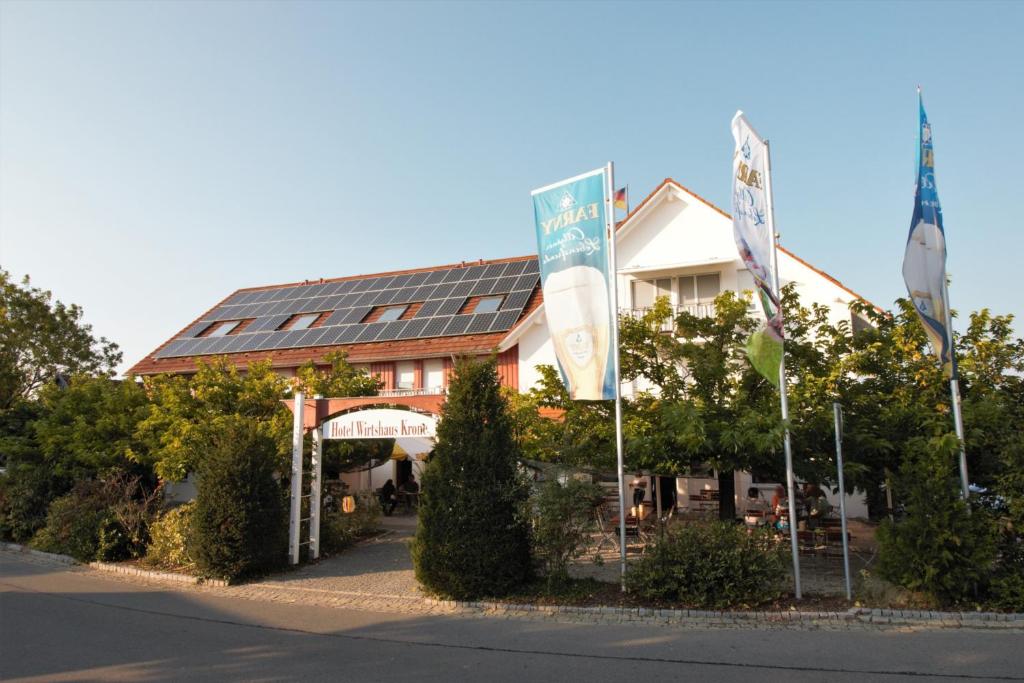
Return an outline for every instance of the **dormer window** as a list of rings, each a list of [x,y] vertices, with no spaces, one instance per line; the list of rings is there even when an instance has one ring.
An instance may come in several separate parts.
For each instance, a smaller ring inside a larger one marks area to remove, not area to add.
[[[316,320],[320,317],[321,313],[310,313],[296,316],[290,325],[286,325],[281,329],[286,329],[291,331],[309,329]]]
[[[473,310],[474,313],[488,313],[498,311],[504,298],[503,296],[494,296],[481,298]]]
[[[390,322],[399,320],[408,308],[407,304],[399,306],[393,306],[382,309],[378,318],[377,317],[377,322]]]
[[[204,336],[211,337],[222,337],[227,335],[237,328],[241,322],[239,319],[235,321],[227,321],[219,323],[209,332]]]

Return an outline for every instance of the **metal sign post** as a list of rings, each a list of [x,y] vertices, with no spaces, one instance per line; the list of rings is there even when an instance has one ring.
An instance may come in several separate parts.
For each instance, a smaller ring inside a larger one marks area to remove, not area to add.
[[[842,452],[842,437],[843,423],[842,408],[839,402],[833,402],[834,413],[835,437],[840,510],[846,596],[848,601],[852,599],[848,543],[847,520],[845,502],[845,491]]]

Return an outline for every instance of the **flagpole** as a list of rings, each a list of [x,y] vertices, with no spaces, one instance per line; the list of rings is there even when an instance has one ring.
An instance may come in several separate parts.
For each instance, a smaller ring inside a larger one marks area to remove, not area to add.
[[[962,487],[962,497],[965,502],[969,502],[969,482],[966,458],[964,430],[962,416],[957,367],[956,363],[950,301],[948,289],[948,282],[944,283],[946,311],[946,328],[949,339],[950,348],[951,370],[950,388],[951,394],[951,405],[953,413],[955,430],[959,445],[959,469]]]
[[[779,380],[781,412],[784,428],[784,444],[788,499],[789,523],[793,569],[794,573],[795,596],[798,600],[802,598],[800,569],[798,550],[796,505],[795,496],[795,484],[790,433],[788,422],[789,418],[785,361],[785,347],[784,342],[779,370]],[[765,189],[768,227],[772,246],[771,261],[775,293],[779,303],[779,312],[782,317],[780,280],[778,265],[777,243],[778,241],[774,223],[774,209],[771,177],[770,142],[765,139]]]
[[[613,359],[614,379],[617,464],[619,515],[620,578],[621,591],[625,592],[626,560],[626,525],[624,481],[624,455],[622,421],[620,366],[619,361],[617,276],[616,241],[614,194],[613,163],[609,161],[606,167],[606,222],[609,235],[609,258],[610,262],[609,275],[611,291],[611,342]]]

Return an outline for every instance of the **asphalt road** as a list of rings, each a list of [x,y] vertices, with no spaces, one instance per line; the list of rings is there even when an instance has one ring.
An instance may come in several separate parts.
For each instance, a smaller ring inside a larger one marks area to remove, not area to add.
[[[563,681],[758,681],[813,682],[957,680],[973,681],[1024,680],[1024,637],[1019,633],[960,630],[907,632],[887,631],[690,630],[632,624],[601,625],[471,617],[409,616],[232,599],[202,593],[157,589],[91,572],[37,564],[10,553],[0,552],[0,679],[7,681],[319,680],[346,681]]]

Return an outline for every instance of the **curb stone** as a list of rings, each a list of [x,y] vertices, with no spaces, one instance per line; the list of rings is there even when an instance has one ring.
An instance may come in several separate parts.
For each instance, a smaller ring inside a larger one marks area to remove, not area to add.
[[[704,610],[599,606],[545,605],[507,603],[488,601],[458,601],[425,596],[414,601],[427,608],[438,608],[447,612],[527,617],[531,614],[553,617],[567,615],[587,617],[595,623],[607,623],[610,618],[637,623],[701,626],[791,627],[824,625],[890,628],[894,626],[917,626],[947,629],[974,628],[1024,631],[1024,613],[966,612],[941,612],[929,610],[894,610],[890,608],[853,607],[845,611],[743,611],[729,612]],[[285,588],[278,585],[234,584],[221,580],[205,580],[192,576],[170,572],[154,571],[104,562],[92,562],[84,566],[98,571],[159,582],[243,591],[251,598],[281,600],[283,595],[272,595],[270,589]],[[64,565],[81,565],[68,556],[39,551],[12,543],[0,542],[0,550],[32,556]],[[358,607],[351,602],[355,595],[338,595],[344,599],[330,602],[338,606]],[[374,605],[366,604],[366,608],[387,610],[388,603],[374,601],[375,596],[366,595]]]

